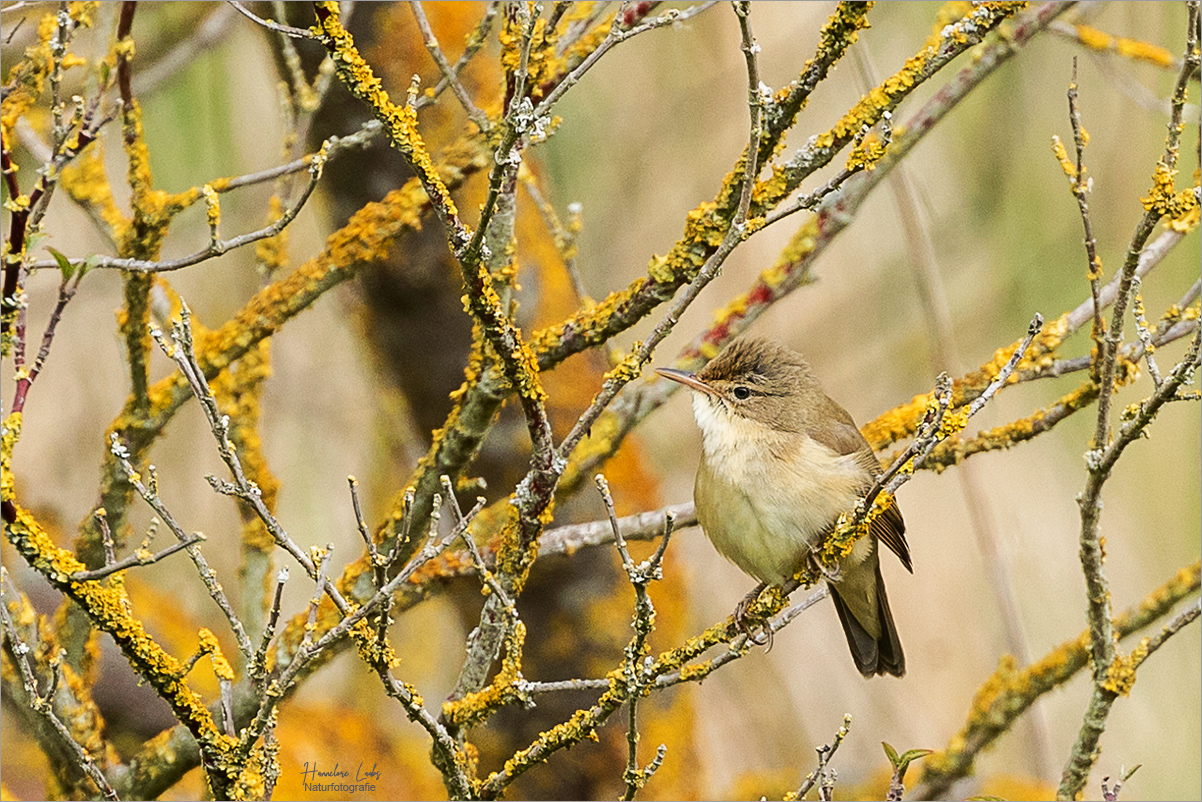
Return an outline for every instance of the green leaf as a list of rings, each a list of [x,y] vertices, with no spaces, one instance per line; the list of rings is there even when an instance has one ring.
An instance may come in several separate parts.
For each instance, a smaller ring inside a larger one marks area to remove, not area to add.
[[[913,749],[905,752],[899,757],[895,767],[900,780],[904,781],[905,774],[911,762],[918,760],[933,753],[934,750],[926,749]]]
[[[891,745],[886,742],[882,741],[882,745],[896,775],[900,780],[904,780],[905,773],[910,763],[928,755],[932,754],[934,750],[926,749],[916,749],[908,750],[900,755],[897,752]]]
[[[56,249],[47,246],[47,251],[51,254],[57,263],[62,274],[64,282],[69,281],[75,272],[75,267],[66,256]]]
[[[933,753],[934,750],[926,749],[912,749],[902,754],[899,759],[903,764],[907,764],[911,762],[922,758]]]

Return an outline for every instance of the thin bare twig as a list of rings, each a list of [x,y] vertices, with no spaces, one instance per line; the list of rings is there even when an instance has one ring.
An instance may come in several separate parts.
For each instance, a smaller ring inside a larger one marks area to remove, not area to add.
[[[1155,346],[1147,319],[1141,292],[1141,281],[1137,275],[1132,282],[1132,290],[1134,298],[1133,307],[1133,313],[1138,337],[1143,349],[1143,357],[1147,365],[1149,374],[1153,381],[1154,387],[1159,388],[1163,381],[1159,367],[1154,356]]]
[[[656,759],[644,769],[639,769],[637,751],[639,736],[637,720],[638,704],[644,693],[644,688],[654,679],[645,673],[646,659],[649,653],[647,640],[653,628],[655,613],[648,591],[651,582],[662,577],[661,571],[664,554],[673,529],[673,517],[669,514],[665,519],[663,538],[659,547],[650,559],[638,565],[634,563],[619,527],[612,498],[607,481],[603,475],[597,473],[595,480],[609,519],[614,540],[626,573],[635,591],[636,599],[633,626],[634,634],[624,650],[622,677],[626,684],[626,703],[628,710],[627,740],[628,748],[627,764],[622,776],[627,788],[622,799],[630,802],[663,762],[667,746],[658,747]]]
[[[1198,619],[1202,612],[1202,600],[1196,600],[1193,604],[1183,610],[1165,625],[1156,635],[1140,644],[1133,655],[1133,667],[1137,668],[1162,646],[1170,638],[1187,625]]]
[[[492,124],[485,113],[475,105],[458,77],[458,70],[450,64],[442,50],[426,16],[420,0],[409,0],[409,6],[415,18],[425,46],[442,73],[441,81],[450,87],[464,109],[467,115],[483,134],[488,134]]]
[[[433,89],[415,100],[414,108],[418,110],[428,105],[435,103],[440,95],[450,85],[450,76],[457,78],[464,68],[472,59],[484,44],[501,4],[497,0],[493,0],[487,4],[484,14],[474,29],[467,37],[467,46],[455,65],[451,66],[450,75],[444,73],[443,76]]]
[[[187,256],[172,260],[157,261],[99,256],[70,260],[71,264],[80,267],[118,269],[133,273],[154,273],[174,271],[191,266],[223,254],[231,250],[278,235],[296,218],[311,196],[320,178],[326,158],[325,148],[311,157],[308,164],[310,179],[297,202],[287,209],[284,214],[266,227],[225,240],[212,239],[208,247]],[[53,263],[40,263],[36,266],[50,267]]]
[[[241,650],[247,661],[253,657],[253,647],[237,614],[197,544],[204,540],[203,536],[188,536],[157,493],[157,479],[153,465],[148,467],[149,483],[143,483],[140,474],[130,462],[128,450],[121,443],[115,431],[110,437],[110,450],[125,471],[127,479],[137,492],[167,526],[191,558],[206,589],[226,618]]]
[[[154,554],[143,553],[139,550],[123,559],[95,570],[77,572],[71,575],[72,581],[94,581],[135,566],[141,566],[153,564],[175,553],[205,540],[205,536],[201,533],[194,533],[182,540]]]
[[[802,800],[813,787],[815,783],[821,779],[825,781],[827,777],[829,763],[839,747],[848,734],[852,720],[851,714],[845,714],[842,723],[830,745],[817,746],[818,762],[817,768],[812,772],[808,774],[793,796],[794,799]]]
[[[299,39],[312,39],[316,38],[312,31],[282,24],[271,20],[260,18],[236,0],[227,0],[237,11],[262,27],[289,37]]]

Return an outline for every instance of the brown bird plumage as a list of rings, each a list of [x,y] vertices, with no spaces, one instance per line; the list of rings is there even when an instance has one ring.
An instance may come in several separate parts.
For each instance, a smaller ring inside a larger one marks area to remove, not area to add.
[[[880,472],[880,465],[849,414],[822,391],[803,357],[773,341],[752,338],[735,341],[697,374],[661,368],[658,373],[692,388],[694,413],[703,434],[703,453],[694,492],[699,521],[717,550],[762,584],[781,584],[801,569],[808,555],[830,532],[839,515],[852,509]],[[879,569],[878,541],[884,543],[912,570],[901,511],[894,504],[874,520],[871,530],[840,563],[839,577],[828,584],[856,666],[865,677],[880,674],[904,675],[905,661]]]

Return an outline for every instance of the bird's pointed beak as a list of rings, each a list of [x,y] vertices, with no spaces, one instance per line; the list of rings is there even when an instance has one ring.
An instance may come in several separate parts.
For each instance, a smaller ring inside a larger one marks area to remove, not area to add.
[[[682,384],[691,389],[711,395],[717,394],[713,387],[697,378],[696,374],[686,371],[673,368],[656,368],[655,372],[661,376],[668,379]]]

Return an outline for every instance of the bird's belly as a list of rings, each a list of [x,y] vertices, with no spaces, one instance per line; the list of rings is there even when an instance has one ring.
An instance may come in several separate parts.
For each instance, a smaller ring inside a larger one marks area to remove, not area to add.
[[[853,509],[866,474],[851,455],[841,456],[811,440],[789,459],[742,458],[748,449],[736,449],[715,460],[704,456],[696,478],[695,499],[699,521],[716,550],[758,581],[780,585],[800,569],[810,549],[840,514]]]

